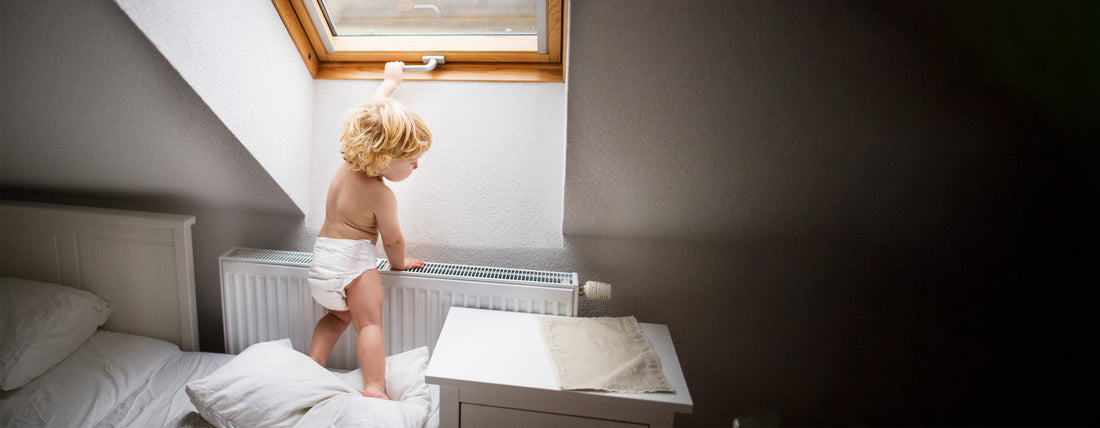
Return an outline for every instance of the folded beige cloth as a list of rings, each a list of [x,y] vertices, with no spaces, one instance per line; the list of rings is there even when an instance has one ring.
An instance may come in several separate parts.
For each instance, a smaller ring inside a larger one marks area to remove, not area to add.
[[[563,390],[592,390],[629,393],[660,392],[675,392],[663,372],[659,358],[633,316],[616,318],[539,317],[537,322],[557,380]]]

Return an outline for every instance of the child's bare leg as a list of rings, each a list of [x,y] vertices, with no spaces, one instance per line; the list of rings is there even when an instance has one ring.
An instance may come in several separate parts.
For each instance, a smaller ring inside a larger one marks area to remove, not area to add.
[[[348,305],[351,311],[352,319],[358,335],[357,352],[361,364],[365,387],[363,396],[388,399],[385,389],[385,351],[381,317],[383,300],[381,279],[377,270],[373,269],[363,273],[346,289]]]
[[[338,340],[340,336],[350,323],[351,319],[351,311],[330,311],[318,321],[313,334],[309,354],[310,357],[324,368],[329,354]]]

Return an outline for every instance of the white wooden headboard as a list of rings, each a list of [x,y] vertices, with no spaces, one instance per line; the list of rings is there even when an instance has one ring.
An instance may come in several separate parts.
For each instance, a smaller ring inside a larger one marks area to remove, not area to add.
[[[62,284],[90,291],[111,302],[112,313],[103,328],[113,331],[152,337],[176,343],[185,351],[197,351],[199,347],[191,233],[195,216],[7,201],[0,201],[0,276],[22,278]]]

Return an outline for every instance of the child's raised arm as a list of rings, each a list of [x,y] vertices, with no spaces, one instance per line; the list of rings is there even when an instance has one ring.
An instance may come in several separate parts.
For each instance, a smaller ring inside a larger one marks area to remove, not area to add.
[[[403,81],[403,74],[404,66],[403,62],[388,62],[385,65],[383,82],[376,90],[371,99],[390,97],[399,84]]]

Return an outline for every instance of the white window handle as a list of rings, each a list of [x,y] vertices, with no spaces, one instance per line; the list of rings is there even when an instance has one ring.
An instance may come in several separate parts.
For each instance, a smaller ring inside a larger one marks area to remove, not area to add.
[[[412,9],[425,9],[433,11],[437,18],[442,18],[442,13],[440,9],[437,5],[433,4],[415,4]]]
[[[406,65],[403,71],[410,72],[425,72],[430,71],[436,68],[437,64],[445,64],[445,57],[441,55],[436,56],[430,55],[426,55],[421,57],[425,65],[410,66]]]

